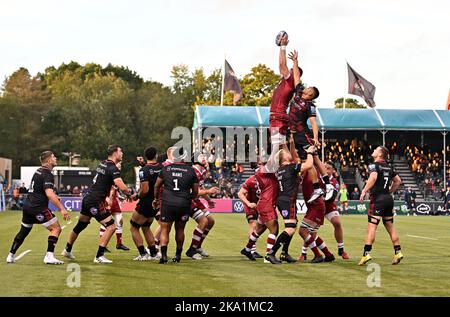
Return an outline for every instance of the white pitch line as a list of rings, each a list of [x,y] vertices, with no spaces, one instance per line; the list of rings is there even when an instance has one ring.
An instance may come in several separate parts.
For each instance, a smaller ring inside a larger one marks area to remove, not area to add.
[[[79,216],[74,217],[77,219],[79,219]]]
[[[66,226],[65,225],[60,228],[63,229],[66,227]]]
[[[71,224],[73,222],[71,221],[70,221],[66,224]]]
[[[418,238],[432,240],[439,240],[439,239],[427,237],[418,236],[414,235],[408,235],[410,234],[406,235],[409,237]]]
[[[15,258],[16,261],[20,259],[27,254],[33,250],[27,250],[21,253],[16,257]]]

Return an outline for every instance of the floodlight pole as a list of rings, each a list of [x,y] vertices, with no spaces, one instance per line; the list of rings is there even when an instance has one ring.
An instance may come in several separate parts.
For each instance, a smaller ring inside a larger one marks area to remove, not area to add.
[[[386,130],[381,130],[381,131],[383,138],[383,146],[385,146],[385,136],[387,132]]]

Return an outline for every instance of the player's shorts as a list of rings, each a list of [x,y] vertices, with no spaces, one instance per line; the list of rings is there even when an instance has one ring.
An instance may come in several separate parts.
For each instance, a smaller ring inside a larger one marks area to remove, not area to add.
[[[161,210],[160,218],[159,221],[164,222],[187,222],[191,213],[191,205],[180,206],[165,204],[167,203],[162,203]]]
[[[24,207],[23,211],[22,220],[22,225],[25,227],[32,227],[34,223],[35,224],[40,224],[44,226],[44,227],[48,227],[53,224],[57,222],[58,220],[52,212],[48,208],[44,208],[41,212],[37,212]]]
[[[340,204],[348,204],[348,201],[346,200],[344,201],[340,201]]]
[[[301,132],[298,132],[294,133],[294,139],[295,147],[297,151],[298,155],[301,160],[306,160],[307,158],[307,153],[304,147],[307,146],[314,145],[314,141],[312,137],[309,135],[305,133]]]
[[[135,211],[139,214],[147,218],[151,218],[156,216],[157,210],[154,209],[152,205],[152,202],[144,203],[146,202],[139,202],[136,206]]]
[[[264,224],[270,221],[278,219],[276,211],[275,206],[272,205],[259,202],[257,206],[258,218],[259,219],[257,219],[260,224]]]
[[[120,213],[123,211],[121,211],[119,203],[117,199],[114,199],[112,204],[110,208],[111,215],[112,214]]]
[[[271,141],[280,141],[284,143],[286,140],[286,136],[288,131],[289,123],[289,118],[287,114],[270,114],[269,119],[269,130],[271,137]]]
[[[369,206],[368,215],[371,216],[389,217],[393,217],[394,199],[393,201],[392,195],[386,194],[382,194],[384,195],[379,195],[376,197],[371,197]]]
[[[86,197],[82,200],[82,205],[80,214],[90,217],[94,217],[98,222],[100,222],[111,216],[111,212],[107,209],[107,205],[105,201],[103,201],[99,202],[94,200],[88,199],[87,200]]]
[[[246,215],[246,218],[248,222],[259,219],[258,218],[258,213],[256,209],[257,208],[250,208],[246,205],[244,203],[244,211]]]
[[[323,225],[325,214],[325,205],[324,201],[322,197],[321,197],[309,204],[307,202],[307,211],[303,219],[307,219],[315,223],[320,226],[321,225]]]
[[[278,199],[277,204],[278,211],[279,211],[281,215],[284,220],[290,220],[294,219],[297,220],[297,210],[296,201],[294,201],[286,199]]]

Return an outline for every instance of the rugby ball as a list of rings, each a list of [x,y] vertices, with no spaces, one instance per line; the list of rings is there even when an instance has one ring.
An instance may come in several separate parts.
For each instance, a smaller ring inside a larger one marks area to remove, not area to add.
[[[283,31],[281,31],[277,34],[275,42],[277,46],[281,46],[281,39],[284,37],[288,38],[288,36],[287,32]]]

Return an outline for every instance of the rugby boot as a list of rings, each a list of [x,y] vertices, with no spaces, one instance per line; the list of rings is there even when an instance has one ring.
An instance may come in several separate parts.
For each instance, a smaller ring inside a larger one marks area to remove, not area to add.
[[[256,259],[251,252],[252,251],[247,251],[244,247],[240,252],[241,254],[246,256],[249,260],[254,261],[256,261]]]
[[[362,257],[359,263],[357,264],[360,266],[361,266],[365,265],[368,261],[372,260],[372,258],[368,252],[366,255],[362,256]]]
[[[396,265],[400,263],[400,262],[403,258],[403,256],[401,252],[398,252],[398,253],[394,255],[392,262],[392,265]]]
[[[278,259],[276,258],[274,254],[266,254],[264,258],[264,263],[279,264],[283,263]]]
[[[280,260],[288,263],[294,263],[298,261],[295,259],[286,252],[282,252],[280,256]]]

